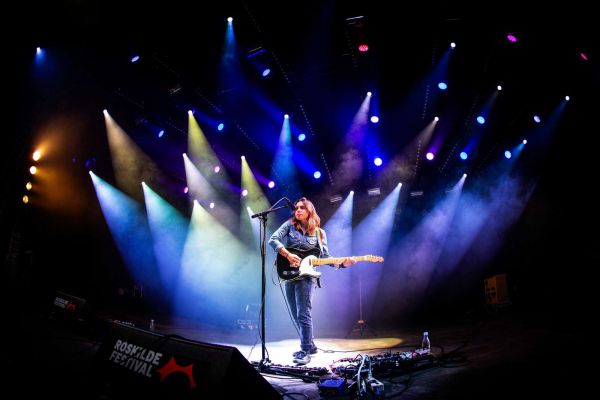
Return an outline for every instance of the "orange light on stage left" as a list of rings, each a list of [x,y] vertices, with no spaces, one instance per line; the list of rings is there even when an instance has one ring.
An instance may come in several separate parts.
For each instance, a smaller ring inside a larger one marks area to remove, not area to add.
[[[35,161],[39,161],[39,160],[41,157],[41,150],[35,150],[32,155],[32,159]]]
[[[29,172],[33,175],[35,175],[37,172],[37,168],[36,166],[32,166],[29,168]]]

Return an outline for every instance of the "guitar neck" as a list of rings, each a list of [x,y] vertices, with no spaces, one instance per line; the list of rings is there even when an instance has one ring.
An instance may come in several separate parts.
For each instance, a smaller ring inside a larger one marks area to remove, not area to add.
[[[339,258],[317,258],[312,260],[311,263],[314,266],[322,265],[327,264],[340,264],[348,257],[341,257]],[[367,256],[354,256],[355,261],[365,261],[367,258]]]

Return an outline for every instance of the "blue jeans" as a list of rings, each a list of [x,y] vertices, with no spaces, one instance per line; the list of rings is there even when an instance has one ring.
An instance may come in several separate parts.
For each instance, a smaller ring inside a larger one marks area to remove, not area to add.
[[[316,278],[306,278],[295,281],[287,281],[285,285],[286,298],[295,323],[299,330],[301,343],[301,350],[309,352],[315,346],[313,340],[313,328],[311,310],[312,312],[312,300],[316,286]]]

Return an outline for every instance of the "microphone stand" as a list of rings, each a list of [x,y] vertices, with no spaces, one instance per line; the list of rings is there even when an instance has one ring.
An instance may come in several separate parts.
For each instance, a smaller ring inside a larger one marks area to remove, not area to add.
[[[260,247],[261,252],[262,272],[261,299],[261,333],[262,357],[258,367],[260,371],[267,369],[270,364],[270,360],[266,356],[266,348],[265,341],[266,343],[265,324],[265,304],[266,282],[266,272],[265,268],[266,258],[266,226],[269,213],[288,207],[287,203],[286,205],[274,208],[270,208],[262,212],[257,213],[251,216],[251,218],[258,218],[261,222],[260,236],[261,240]],[[283,199],[281,199],[276,204]]]

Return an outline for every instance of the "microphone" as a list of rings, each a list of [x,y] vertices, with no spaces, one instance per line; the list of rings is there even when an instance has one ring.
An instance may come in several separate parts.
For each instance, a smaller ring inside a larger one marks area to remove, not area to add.
[[[294,210],[295,212],[296,208],[292,202],[286,197],[285,196],[285,200],[288,206],[289,207],[290,207],[293,212]]]

